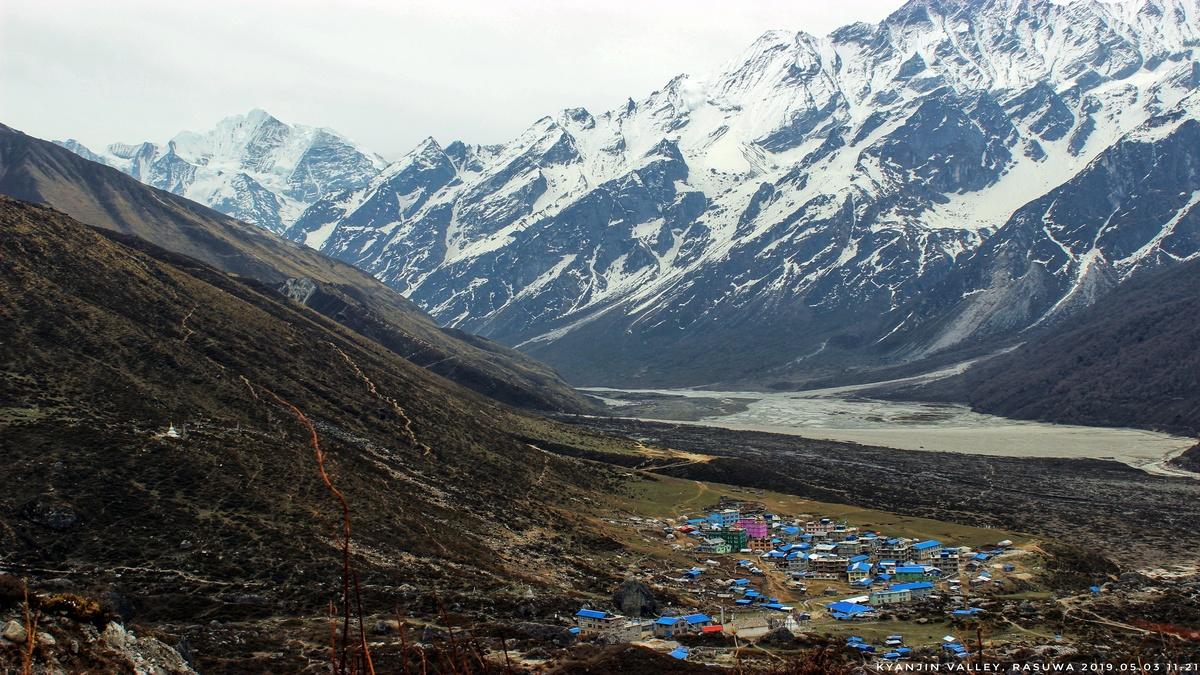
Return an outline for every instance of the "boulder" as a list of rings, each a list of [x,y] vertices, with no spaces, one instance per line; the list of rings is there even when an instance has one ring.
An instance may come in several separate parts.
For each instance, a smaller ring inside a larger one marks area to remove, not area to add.
[[[23,643],[27,640],[28,636],[26,629],[21,623],[15,620],[10,620],[5,624],[2,632],[0,632],[0,636],[11,642],[19,643]]]
[[[123,626],[114,622],[110,622],[106,626],[100,638],[111,648],[117,651],[124,651],[128,640],[128,635]]]
[[[635,579],[626,579],[614,593],[613,602],[619,613],[629,616],[637,617],[652,616],[657,615],[659,608],[659,603],[649,586]]]
[[[399,621],[392,619],[388,620],[377,620],[372,631],[378,635],[386,635],[399,632]]]
[[[79,521],[79,516],[69,504],[51,501],[44,499],[39,499],[25,505],[23,509],[24,515],[30,521],[54,531],[66,531],[75,526]]]
[[[795,640],[795,636],[786,628],[781,626],[769,631],[758,639],[758,644],[782,646],[791,645]]]
[[[568,627],[530,622],[524,622],[513,625],[513,629],[532,638],[550,642],[558,646],[567,646],[575,640],[575,635],[571,633]]]

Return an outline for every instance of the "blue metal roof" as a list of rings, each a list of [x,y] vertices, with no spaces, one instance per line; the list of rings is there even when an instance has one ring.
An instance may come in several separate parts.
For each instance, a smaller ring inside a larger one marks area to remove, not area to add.
[[[931,582],[924,581],[920,582],[916,582],[897,584],[891,587],[891,590],[897,591],[928,589],[932,589],[933,585]]]
[[[924,550],[933,548],[937,548],[942,546],[941,542],[934,540],[928,540],[913,544],[911,548],[915,550]]]
[[[692,614],[682,617],[688,624],[707,623],[712,621],[711,617],[702,613],[695,613],[697,614]]]
[[[898,574],[903,573],[916,573],[925,574],[925,568],[921,566],[897,566],[894,572]]]
[[[608,616],[607,612],[588,609],[585,608],[578,611],[575,616],[578,617],[594,619],[602,619]]]
[[[673,625],[679,621],[679,617],[668,616],[659,617],[655,622],[657,624],[666,626]]]
[[[688,658],[689,654],[688,648],[682,646],[675,649],[667,654],[672,657],[680,660],[684,660]]]
[[[839,601],[827,605],[827,609],[833,612],[850,615],[874,611],[872,607],[865,605],[861,605],[844,601]]]

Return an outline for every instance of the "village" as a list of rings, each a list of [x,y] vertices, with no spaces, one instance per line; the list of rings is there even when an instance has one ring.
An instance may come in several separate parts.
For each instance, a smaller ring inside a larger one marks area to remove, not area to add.
[[[933,653],[941,659],[967,659],[972,653],[973,623],[987,613],[979,601],[1000,591],[1005,576],[1018,573],[1014,562],[1021,554],[1008,539],[975,549],[937,540],[890,536],[885,532],[867,531],[839,519],[804,514],[788,515],[768,512],[760,503],[725,500],[700,514],[664,519],[630,517],[628,524],[645,533],[658,535],[695,564],[644,579],[694,600],[694,606],[660,607],[651,616],[641,608],[588,604],[577,609],[571,631],[580,640],[604,643],[634,643],[660,650],[677,659],[719,663],[725,653],[745,645],[763,645],[808,633],[844,635],[844,647],[876,660],[899,661]],[[897,625],[922,627],[920,636],[906,637]],[[930,631],[943,625],[957,629],[935,637]]]

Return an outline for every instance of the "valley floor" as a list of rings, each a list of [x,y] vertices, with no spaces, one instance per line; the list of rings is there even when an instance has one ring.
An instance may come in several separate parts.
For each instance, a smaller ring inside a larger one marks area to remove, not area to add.
[[[607,404],[614,415],[649,421],[670,421],[731,430],[797,435],[807,438],[914,450],[1014,457],[1096,459],[1114,460],[1158,474],[1179,475],[1164,464],[1197,443],[1196,439],[1139,429],[1092,427],[1017,420],[977,413],[962,405],[882,400],[865,397],[877,384],[798,392],[760,392],[689,389],[625,390],[593,388],[587,391]]]
[[[681,478],[773,490],[807,499],[844,504],[977,527],[1012,530],[1072,542],[1119,562],[1124,568],[1186,571],[1195,569],[1200,538],[1193,525],[1200,516],[1200,481],[1182,477],[1155,476],[1113,460],[1013,457],[948,452],[916,451],[694,425],[615,418],[574,417],[568,420],[593,430],[628,437],[639,442],[704,457],[700,462],[645,457],[640,464],[621,457],[588,456]]]

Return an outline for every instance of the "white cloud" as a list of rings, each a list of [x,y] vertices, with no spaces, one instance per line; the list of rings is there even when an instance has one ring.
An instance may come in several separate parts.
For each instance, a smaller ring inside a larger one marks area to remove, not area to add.
[[[181,129],[206,129],[222,117],[260,106],[286,121],[329,126],[390,157],[401,153],[426,136],[486,143],[507,140],[537,118],[571,105],[602,111],[655,90],[678,72],[706,72],[733,56],[767,29],[805,30],[819,35],[856,20],[877,21],[900,4],[900,0],[851,0],[833,5],[812,0],[607,0],[410,0],[403,2],[232,1],[4,0],[0,5],[0,121],[43,138],[75,137],[96,147],[111,141],[165,140]]]

